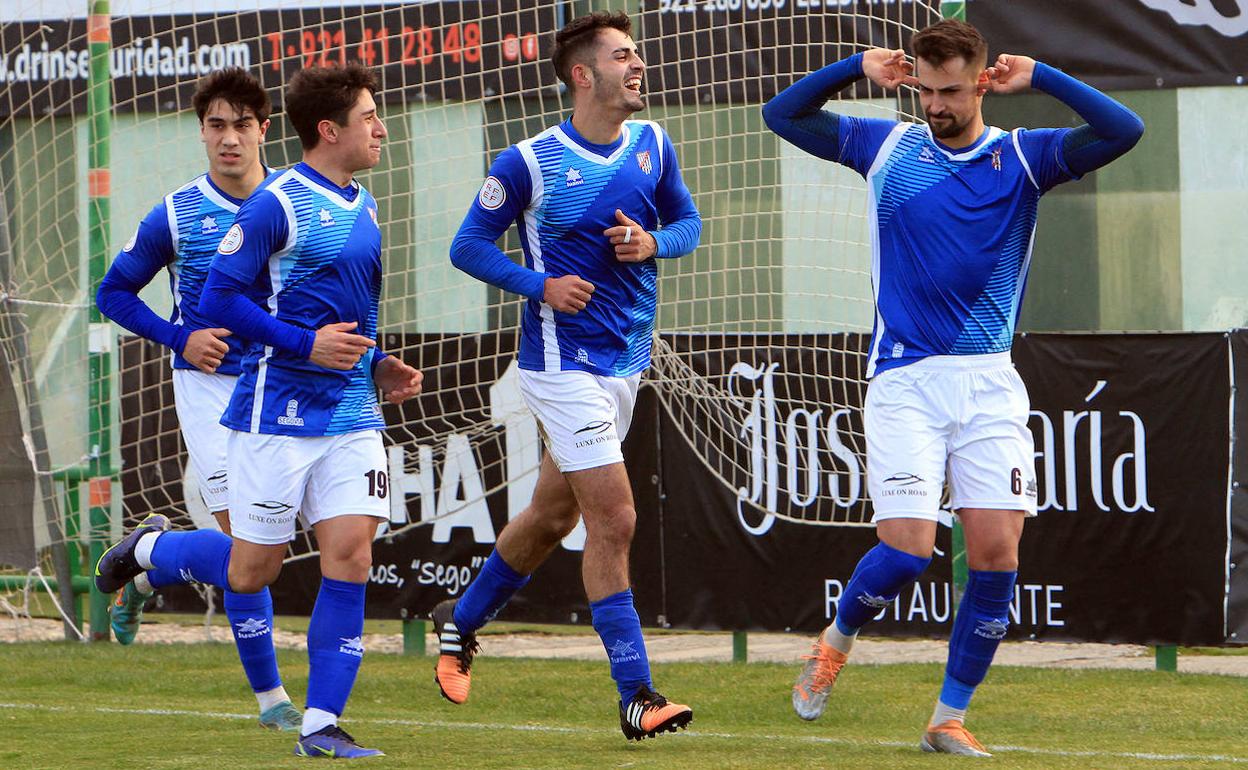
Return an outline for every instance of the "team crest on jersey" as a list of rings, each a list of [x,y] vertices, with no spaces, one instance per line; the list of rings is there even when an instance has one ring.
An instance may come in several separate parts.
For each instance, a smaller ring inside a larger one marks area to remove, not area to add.
[[[205,216],[201,221],[201,233],[206,235],[215,233],[219,231],[219,228],[214,217],[210,216]]]
[[[334,220],[331,213],[326,208],[322,207],[318,214],[321,226],[324,227],[330,226],[334,224]]]
[[[497,209],[505,202],[506,196],[506,192],[504,187],[499,179],[493,176],[488,176],[481,188],[478,197],[478,201],[481,206],[488,210],[493,210]]]
[[[569,187],[577,186],[583,183],[584,180],[580,172],[577,168],[573,167],[568,170],[566,177],[566,186]]]
[[[132,251],[137,242],[138,232],[137,227],[136,229],[130,238],[123,247],[123,251],[128,252]]]
[[[374,224],[379,226],[378,221],[377,213],[375,208],[370,207],[366,207],[369,214]]]
[[[229,229],[219,245],[218,250],[220,254],[229,255],[238,251],[242,246],[244,239],[244,234],[239,224],[235,223]]]
[[[994,171],[1000,171],[1002,167],[1001,164],[1002,147],[999,146],[993,150],[991,156],[991,163]]]
[[[644,173],[648,175],[651,174],[652,168],[650,153],[647,149],[646,151],[636,153],[636,159],[639,166]]]

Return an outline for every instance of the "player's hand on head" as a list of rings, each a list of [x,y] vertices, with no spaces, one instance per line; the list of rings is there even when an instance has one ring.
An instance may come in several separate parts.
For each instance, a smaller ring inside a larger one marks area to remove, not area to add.
[[[864,52],[863,59],[864,76],[877,85],[890,90],[896,89],[903,85],[917,85],[917,78],[913,77],[914,68],[913,63],[907,59],[903,49],[894,49],[872,48]]]
[[[405,363],[395,355],[389,355],[378,363],[374,375],[374,381],[381,390],[384,399],[390,403],[397,405],[421,392],[423,384],[423,372]]]
[[[229,349],[228,344],[222,339],[231,335],[230,330],[222,328],[204,328],[192,332],[188,337],[182,353],[183,358],[201,371],[210,374],[215,373],[222,362]]]
[[[615,214],[617,225],[606,229],[603,233],[614,247],[617,260],[623,262],[640,262],[650,258],[657,252],[657,243],[652,235],[643,227],[623,213],[621,209],[616,209]]]
[[[358,327],[358,322],[339,322],[325,325],[316,331],[313,348],[308,360],[318,365],[329,369],[348,371],[355,367],[365,352],[376,344],[374,340],[351,332]]]
[[[557,311],[569,314],[575,314],[586,307],[595,288],[593,284],[575,275],[567,275],[555,278],[545,278],[543,301]]]
[[[1036,61],[1030,57],[1002,53],[993,65],[985,70],[988,90],[1000,94],[1021,92],[1030,89]]]

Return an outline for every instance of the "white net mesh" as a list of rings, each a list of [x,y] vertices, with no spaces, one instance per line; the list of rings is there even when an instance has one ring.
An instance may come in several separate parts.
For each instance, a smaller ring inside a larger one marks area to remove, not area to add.
[[[101,224],[109,259],[160,196],[204,170],[205,159],[189,97],[199,73],[238,64],[260,76],[280,106],[280,86],[300,66],[354,60],[380,68],[389,137],[381,166],[360,178],[379,200],[387,274],[381,313],[382,344],[425,370],[427,396],[389,414],[395,508],[393,530],[460,513],[506,484],[514,511],[526,503],[539,456],[537,432],[518,401],[510,368],[516,347],[519,301],[454,270],[447,257],[448,244],[496,153],[564,118],[571,106],[547,63],[554,30],[577,12],[613,5],[522,0],[375,5],[285,0],[209,3],[184,0],[114,0],[111,8],[110,127],[92,133],[87,105],[88,0],[15,0],[0,10],[0,226],[0,346],[21,410],[21,433],[40,475],[34,493],[35,547],[77,539],[88,490],[74,508],[78,469],[95,453],[90,413],[90,193],[108,193]],[[896,47],[939,16],[936,2],[862,0],[820,4],[795,0],[650,0],[629,8],[647,66],[648,117],[667,128],[705,225],[697,253],[662,265],[655,364],[647,379],[710,471],[759,511],[813,524],[863,524],[866,520],[860,419],[836,405],[862,403],[861,338],[872,325],[866,197],[860,177],[787,146],[764,127],[759,106],[797,76],[869,46]],[[108,443],[99,448],[121,472],[110,504],[113,536],[126,518],[164,511],[184,525],[210,522],[185,471],[164,353],[148,343],[130,342],[113,349]],[[892,117],[916,113],[914,97],[861,91],[836,106],[843,113]],[[279,109],[264,149],[267,163],[280,167],[298,160],[298,143]],[[768,375],[797,348],[804,370],[778,387]],[[142,295],[157,312],[168,313],[171,292],[161,276]],[[91,150],[103,155],[109,178],[88,174]],[[303,537],[292,546],[292,558],[310,555],[314,546]],[[519,240],[510,232],[503,247],[518,260]]]

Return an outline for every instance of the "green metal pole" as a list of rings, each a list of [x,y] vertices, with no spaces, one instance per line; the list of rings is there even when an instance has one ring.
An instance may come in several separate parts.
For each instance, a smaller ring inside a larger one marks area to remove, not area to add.
[[[0,575],[0,590],[9,591],[20,591],[25,589],[28,584],[35,590],[43,590],[45,580],[51,590],[55,592],[59,587],[58,579],[52,578],[41,579],[27,575]],[[92,579],[84,575],[73,575],[71,582],[72,590],[78,593],[87,593]]]
[[[1155,669],[1158,671],[1173,672],[1177,671],[1177,646],[1173,645],[1159,645],[1155,647]]]
[[[746,631],[735,631],[732,633],[733,651],[733,657],[732,659],[734,663],[744,663],[748,662],[748,636]]]
[[[941,14],[943,18],[950,19],[957,19],[962,21],[966,21],[966,5],[965,0],[953,0],[949,1],[941,2]]]
[[[406,610],[402,610],[403,655],[422,656],[426,655],[426,621],[422,619],[408,618]]]
[[[88,33],[90,56],[90,74],[88,90],[88,192],[89,284],[87,288],[89,359],[89,459],[90,478],[88,482],[89,572],[103,553],[109,536],[112,473],[111,462],[111,415],[110,368],[111,330],[92,300],[107,268],[110,187],[111,80],[109,65],[111,40],[109,0],[91,0]],[[108,640],[110,635],[107,611],[109,599],[91,585],[90,626],[92,640]]]
[[[953,523],[951,542],[951,554],[953,589],[953,608],[955,612],[960,603],[964,593],[968,578],[968,570],[964,532],[959,520],[955,517]]]

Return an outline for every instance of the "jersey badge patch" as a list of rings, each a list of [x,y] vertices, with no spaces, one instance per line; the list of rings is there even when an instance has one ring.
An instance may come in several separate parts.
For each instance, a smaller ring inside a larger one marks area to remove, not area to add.
[[[238,251],[242,246],[244,239],[243,229],[236,223],[229,229],[219,245],[218,250],[220,254],[229,255]]]
[[[936,162],[935,156],[930,147],[924,145],[919,154],[918,159],[923,162],[932,163]]]
[[[478,199],[479,204],[484,208],[488,210],[493,210],[497,209],[505,202],[506,196],[506,191],[500,180],[493,176],[488,176],[484,182],[479,192]]]
[[[651,174],[652,166],[650,152],[648,150],[636,153],[636,159],[639,166],[644,173],[648,175]]]
[[[585,181],[577,168],[573,167],[567,171],[566,178],[566,187],[578,186]]]
[[[218,232],[219,228],[214,217],[210,216],[205,216],[201,221],[201,234],[212,234]]]
[[[334,224],[334,220],[331,213],[327,209],[322,207],[318,214],[321,226],[324,227],[330,226]]]
[[[1002,166],[1001,163],[1002,147],[999,146],[993,150],[991,156],[991,163],[994,171],[1001,171]]]
[[[136,229],[129,239],[123,247],[123,251],[128,252],[132,251],[137,242],[138,232],[139,234],[137,227]]]

